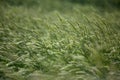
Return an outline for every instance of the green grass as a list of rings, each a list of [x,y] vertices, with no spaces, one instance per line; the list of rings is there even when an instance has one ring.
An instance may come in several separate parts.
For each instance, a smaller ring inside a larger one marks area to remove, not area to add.
[[[33,2],[28,0],[23,1],[17,0],[18,1],[6,0],[7,1],[0,0],[0,80],[119,80],[120,78],[120,23],[120,11],[117,9],[100,9],[97,7],[90,5],[82,5],[78,3],[73,3],[65,1],[55,0],[51,1],[47,0],[42,1],[37,0]]]

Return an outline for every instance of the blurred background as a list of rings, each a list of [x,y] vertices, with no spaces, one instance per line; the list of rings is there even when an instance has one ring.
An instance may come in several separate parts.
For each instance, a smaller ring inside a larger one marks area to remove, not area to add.
[[[0,0],[2,2],[7,3],[11,5],[25,5],[29,6],[36,5],[38,4],[39,6],[39,3],[43,4],[47,3],[45,4],[50,3],[55,3],[57,1],[64,3],[65,2],[75,3],[85,5],[92,5],[104,8],[105,7],[109,7],[109,8],[111,7],[114,8],[112,7],[116,8],[120,8],[120,0],[43,0],[45,1],[41,0]],[[46,6],[48,5],[43,5]]]

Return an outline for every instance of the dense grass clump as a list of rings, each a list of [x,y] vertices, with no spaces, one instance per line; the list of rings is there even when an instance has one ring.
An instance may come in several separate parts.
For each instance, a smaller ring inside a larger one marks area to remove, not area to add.
[[[119,80],[120,78],[120,23],[120,11],[117,9],[112,9],[102,12],[97,7],[90,5],[83,5],[75,3],[71,3],[71,1],[67,1],[53,0],[54,1],[46,0],[23,0],[25,1],[19,0],[0,0],[0,80]]]

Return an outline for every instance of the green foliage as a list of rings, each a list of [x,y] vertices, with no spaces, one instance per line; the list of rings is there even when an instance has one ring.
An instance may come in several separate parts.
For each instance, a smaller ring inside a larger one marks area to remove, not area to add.
[[[119,55],[120,55],[120,27],[120,20],[119,11],[111,9],[111,12],[105,11],[101,13],[99,9],[94,6],[90,5],[83,5],[71,3],[66,1],[54,0],[53,1],[47,0],[23,0],[25,1],[19,0],[1,0],[0,7],[0,80],[58,80],[120,80],[120,59]]]
[[[69,1],[82,4],[84,5],[87,4],[87,5],[90,4],[100,7],[106,8],[107,7],[118,7],[119,9],[120,5],[120,0],[66,0]]]

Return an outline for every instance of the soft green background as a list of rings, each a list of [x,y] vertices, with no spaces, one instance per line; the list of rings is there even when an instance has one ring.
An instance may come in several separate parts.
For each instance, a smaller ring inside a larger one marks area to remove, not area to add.
[[[0,80],[119,80],[120,78],[120,12],[119,8],[120,0],[0,0]]]

